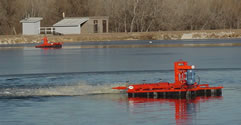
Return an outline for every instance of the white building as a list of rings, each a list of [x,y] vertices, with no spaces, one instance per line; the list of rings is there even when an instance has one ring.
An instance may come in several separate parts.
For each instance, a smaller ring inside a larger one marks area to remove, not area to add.
[[[55,24],[53,26],[55,30],[55,32],[63,34],[73,34],[90,33],[107,33],[108,31],[108,27],[109,17],[105,16],[96,16],[94,17],[68,17],[61,20]]]
[[[65,18],[53,25],[54,29],[55,27],[55,32],[57,32],[63,34],[80,34],[81,32],[81,25],[90,19],[88,18]]]
[[[40,34],[40,21],[44,18],[38,17],[28,17],[30,18],[26,18],[20,21],[22,24],[22,34],[25,35],[36,35]]]

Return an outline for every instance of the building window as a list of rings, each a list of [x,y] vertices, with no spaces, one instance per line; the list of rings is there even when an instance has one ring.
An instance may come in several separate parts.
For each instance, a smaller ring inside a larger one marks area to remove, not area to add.
[[[98,33],[98,20],[94,20],[94,33]]]
[[[106,26],[107,22],[108,21],[104,20],[102,21],[103,27],[103,33],[106,33],[107,31],[107,24]]]

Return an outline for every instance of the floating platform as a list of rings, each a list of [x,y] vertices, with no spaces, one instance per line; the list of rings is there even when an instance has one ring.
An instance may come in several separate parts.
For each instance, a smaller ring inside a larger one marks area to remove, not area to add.
[[[195,70],[194,72],[195,67],[194,65],[190,66],[188,64],[186,61],[179,60],[179,61],[174,63],[174,67],[175,81],[174,83],[163,82],[155,83],[151,83],[133,84],[129,84],[126,86],[113,87],[112,89],[124,90],[128,93],[128,97],[132,97],[155,98],[171,98],[175,99],[180,98],[194,98],[198,96],[221,96],[222,94],[222,86],[214,87],[210,87],[209,84],[200,84],[200,78],[195,75]],[[196,81],[196,77],[198,78],[197,83]]]
[[[58,42],[48,42],[48,41],[47,37],[44,37],[43,40],[43,44],[41,44],[34,47],[37,48],[62,48],[62,43]]]

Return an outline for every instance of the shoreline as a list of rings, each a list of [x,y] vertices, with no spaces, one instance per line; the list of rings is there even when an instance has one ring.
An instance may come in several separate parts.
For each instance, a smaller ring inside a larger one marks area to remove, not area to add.
[[[214,30],[192,31],[172,31],[150,32],[144,32],[122,33],[106,33],[90,34],[68,35],[58,36],[50,35],[46,35],[48,37],[49,41],[62,42],[66,43],[71,42],[90,42],[94,41],[97,42],[108,41],[112,42],[110,41],[142,40],[194,40],[217,39],[228,39],[241,38],[241,29],[239,30]],[[191,47],[214,46],[241,46],[239,43],[216,43],[214,44],[210,43],[206,43],[204,44],[172,44],[164,45],[166,44],[154,45],[151,44],[147,45],[86,45],[80,47],[82,48],[122,48],[145,47]],[[45,35],[31,35],[27,36],[19,35],[1,35],[0,38],[0,45],[9,46],[7,45],[12,46],[16,44],[32,44],[30,43],[36,44],[41,42],[41,40]]]
[[[158,44],[156,45],[152,44],[146,45],[148,44],[139,44],[123,45],[83,45],[67,46],[63,46],[64,49],[83,48],[81,49],[98,48],[161,48],[184,47],[230,47],[241,46],[241,43],[213,43],[209,44],[203,43],[199,43],[201,44]],[[35,47],[23,46],[9,46],[1,47],[0,45],[0,49],[4,49],[19,48],[28,48],[35,49]],[[56,49],[54,48],[48,48],[51,49]]]

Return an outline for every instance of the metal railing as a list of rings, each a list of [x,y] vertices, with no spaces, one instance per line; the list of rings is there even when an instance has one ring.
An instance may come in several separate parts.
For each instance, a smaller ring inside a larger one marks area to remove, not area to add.
[[[55,27],[40,27],[40,34],[55,34]]]

